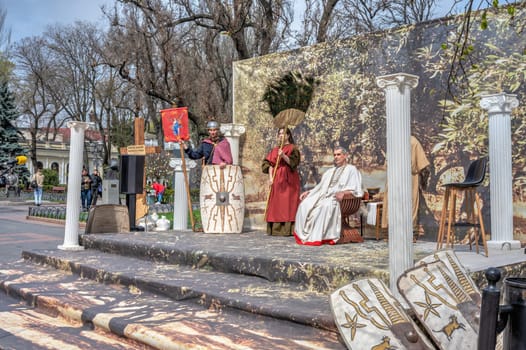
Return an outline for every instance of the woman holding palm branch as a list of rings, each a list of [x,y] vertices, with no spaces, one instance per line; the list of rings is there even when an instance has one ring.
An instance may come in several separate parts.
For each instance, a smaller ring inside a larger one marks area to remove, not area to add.
[[[267,203],[265,219],[267,223],[267,234],[278,236],[292,236],[294,229],[294,224],[297,208],[299,204],[300,186],[300,180],[298,170],[298,166],[300,162],[300,153],[295,144],[290,129],[286,128],[280,128],[278,134],[278,139],[279,145],[271,150],[263,161],[262,168],[263,172],[269,174],[269,186],[270,194]]]

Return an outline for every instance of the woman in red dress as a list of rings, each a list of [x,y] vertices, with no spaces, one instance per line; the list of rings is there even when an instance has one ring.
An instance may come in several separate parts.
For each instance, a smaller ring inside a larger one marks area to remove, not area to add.
[[[266,157],[263,162],[262,167],[263,172],[269,174],[270,195],[268,200],[266,213],[267,231],[268,235],[283,236],[292,236],[294,229],[294,224],[296,212],[299,204],[300,186],[300,180],[298,170],[298,166],[300,162],[300,153],[295,144],[290,129],[286,128],[281,128],[278,133],[278,141],[280,146],[273,148]]]

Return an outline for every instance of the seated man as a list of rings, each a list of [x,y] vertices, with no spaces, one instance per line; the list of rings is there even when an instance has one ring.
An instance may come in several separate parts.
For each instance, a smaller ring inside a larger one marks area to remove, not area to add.
[[[334,148],[334,162],[335,166],[324,173],[321,181],[310,191],[305,192],[300,195],[300,203],[295,220],[295,229],[294,236],[298,244],[309,245],[334,244],[340,239],[341,225],[341,215],[339,202],[343,199],[344,195],[350,194],[356,197],[363,197],[361,177],[360,173],[355,166],[349,164],[347,159],[348,155],[347,151],[340,147]]]

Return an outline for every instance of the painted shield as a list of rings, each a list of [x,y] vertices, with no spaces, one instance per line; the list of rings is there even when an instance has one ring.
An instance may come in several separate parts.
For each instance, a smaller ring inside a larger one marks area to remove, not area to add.
[[[204,166],[202,173],[200,189],[200,206],[203,229],[205,233],[241,233],[243,226],[245,202],[244,201],[244,188],[241,167],[233,165],[227,165],[223,170],[217,165]]]
[[[456,255],[453,250],[445,250],[439,251],[420,260],[415,266],[431,263],[437,261],[442,261],[448,269],[451,275],[465,293],[469,295],[473,301],[480,307],[481,303],[481,294],[473,280],[470,277]]]
[[[400,304],[381,280],[373,278],[369,279],[357,280],[333,292],[330,297],[330,303],[335,322],[348,348],[353,350],[370,349],[434,349],[432,344],[406,313]]]
[[[436,261],[428,264],[422,264],[405,272],[398,280],[398,289],[430,336],[440,349],[462,349],[466,350],[477,349],[479,308],[469,295],[463,290],[452,275],[444,262]]]

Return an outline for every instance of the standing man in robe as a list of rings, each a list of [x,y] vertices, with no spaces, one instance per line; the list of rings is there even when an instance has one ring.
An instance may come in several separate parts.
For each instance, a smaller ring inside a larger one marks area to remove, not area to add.
[[[425,189],[429,175],[429,167],[430,163],[421,144],[415,136],[411,135],[410,139],[411,147],[411,167],[412,189],[412,217],[414,240],[421,234],[418,223],[418,212],[419,208],[420,188]],[[388,224],[388,216],[387,185],[386,190],[383,196],[383,201],[382,228],[387,228]]]
[[[336,244],[340,238],[341,230],[341,220],[340,203],[346,194],[350,194],[355,197],[363,197],[361,174],[355,166],[348,164],[348,153],[343,147],[336,147],[334,150],[334,167],[324,173],[320,182],[312,190],[302,193],[300,197],[301,201],[296,215],[294,236],[298,244],[309,245]]]
[[[183,141],[179,142],[190,159],[203,159],[203,165],[219,165],[221,169],[226,167],[226,165],[233,164],[233,160],[230,145],[227,139],[220,133],[218,121],[208,121],[207,126],[209,137],[202,141],[198,148],[194,149],[190,147]]]

